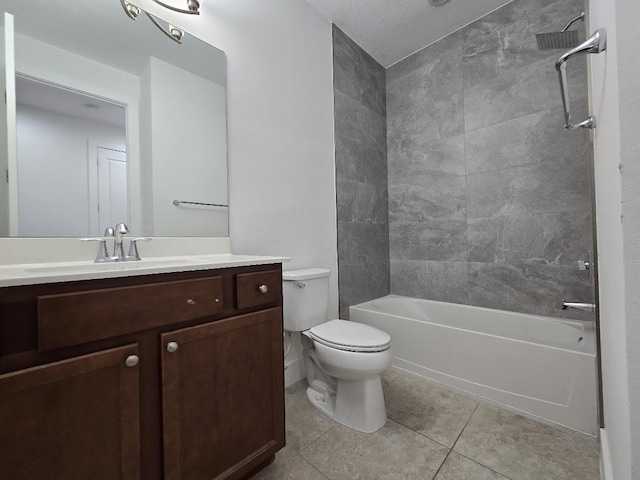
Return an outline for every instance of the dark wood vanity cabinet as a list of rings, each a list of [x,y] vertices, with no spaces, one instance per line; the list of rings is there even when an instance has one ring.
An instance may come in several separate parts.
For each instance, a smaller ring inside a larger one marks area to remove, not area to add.
[[[0,289],[0,467],[3,477],[19,480],[46,478],[60,480],[163,479],[200,480],[245,478],[270,461],[277,450],[284,446],[284,414],[281,272],[280,265],[272,265],[5,288]]]

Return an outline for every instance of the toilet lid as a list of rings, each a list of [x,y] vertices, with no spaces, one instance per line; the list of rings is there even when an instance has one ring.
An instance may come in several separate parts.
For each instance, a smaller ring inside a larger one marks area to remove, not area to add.
[[[371,326],[355,322],[340,320],[333,320],[314,327],[308,331],[310,337],[315,340],[330,347],[343,350],[363,352],[377,352],[385,350],[390,347],[390,336],[385,332]]]

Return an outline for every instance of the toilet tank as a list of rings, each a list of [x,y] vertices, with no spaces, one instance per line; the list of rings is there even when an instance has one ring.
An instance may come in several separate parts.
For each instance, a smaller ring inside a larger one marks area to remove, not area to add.
[[[283,271],[283,307],[284,329],[288,331],[303,331],[327,321],[327,317],[330,270],[315,268],[301,270]]]

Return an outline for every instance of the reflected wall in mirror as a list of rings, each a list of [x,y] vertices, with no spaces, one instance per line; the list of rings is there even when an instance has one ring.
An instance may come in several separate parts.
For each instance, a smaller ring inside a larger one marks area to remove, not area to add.
[[[5,22],[0,37],[2,68],[0,82],[7,92],[7,103],[0,113],[0,171],[7,171],[0,184],[0,236],[45,237],[75,237],[100,235],[106,227],[125,221],[134,235],[176,236],[228,236],[226,140],[226,60],[223,52],[185,33],[179,44],[166,36],[143,14],[134,22],[124,13],[120,0],[87,1],[79,11],[76,2],[39,0],[20,2],[0,0]],[[174,200],[210,205],[175,204]]]

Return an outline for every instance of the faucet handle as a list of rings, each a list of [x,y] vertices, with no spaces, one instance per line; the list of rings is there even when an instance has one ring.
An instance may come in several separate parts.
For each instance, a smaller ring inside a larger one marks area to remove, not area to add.
[[[137,242],[142,241],[147,242],[153,239],[149,237],[135,237],[130,240],[130,244],[128,256],[129,260],[141,260],[137,247]]]
[[[115,232],[113,228],[111,227],[107,227],[104,232],[104,237],[113,237],[115,236]]]
[[[109,261],[109,256],[106,243],[106,238],[102,237],[91,237],[87,238],[80,238],[79,241],[84,242],[100,242],[97,255],[94,261],[96,263],[101,263]]]

